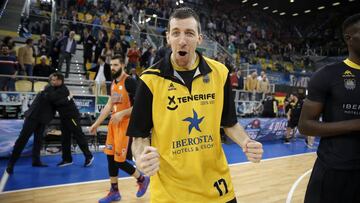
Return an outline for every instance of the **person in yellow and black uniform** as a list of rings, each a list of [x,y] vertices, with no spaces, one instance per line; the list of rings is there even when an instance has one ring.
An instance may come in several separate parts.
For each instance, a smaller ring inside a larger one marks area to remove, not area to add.
[[[170,18],[168,27],[167,40],[171,47],[171,51],[155,65],[144,72],[140,78],[128,129],[127,135],[134,138],[132,146],[137,167],[146,174],[151,176],[150,186],[151,202],[155,203],[170,202],[205,203],[218,202],[236,202],[234,190],[231,180],[228,165],[221,145],[220,126],[224,127],[225,133],[241,147],[250,161],[259,163],[263,152],[262,145],[258,142],[251,140],[237,121],[234,102],[231,92],[231,88],[228,70],[223,64],[203,56],[195,50],[202,40],[198,15],[192,9],[184,7],[174,11]]]
[[[349,54],[348,58],[342,62],[333,64],[320,69],[315,73],[310,80],[308,88],[308,96],[304,103],[299,122],[299,129],[302,134],[321,137],[317,152],[317,156],[307,188],[304,203],[311,203],[336,202],[347,203],[360,202],[360,189],[359,185],[360,179],[360,12],[346,19],[343,24],[343,35],[348,48]],[[318,120],[322,115],[322,121]]]

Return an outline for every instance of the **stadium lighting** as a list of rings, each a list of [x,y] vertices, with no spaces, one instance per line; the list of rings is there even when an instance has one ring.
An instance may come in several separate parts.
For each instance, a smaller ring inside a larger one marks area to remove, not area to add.
[[[269,9],[269,7],[267,6],[262,9],[265,10]]]
[[[298,16],[300,14],[296,13],[293,13],[292,16]]]
[[[179,2],[177,0],[176,3],[177,7],[179,4]]]
[[[293,3],[294,1],[295,0],[290,0],[290,3]]]
[[[304,13],[310,13],[312,11],[310,10],[305,10]]]
[[[277,10],[273,10],[272,13],[277,13],[279,11]]]
[[[325,8],[325,6],[322,6],[318,7],[318,10],[321,10]]]
[[[282,13],[278,14],[282,16],[286,14],[285,12],[281,12]]]
[[[251,5],[254,7],[258,5],[258,4],[259,3],[255,3]]]
[[[246,3],[248,1],[246,0],[242,0],[242,3]]]
[[[340,2],[335,2],[331,5],[334,6],[340,5]]]
[[[180,0],[179,3],[182,4],[184,3],[183,0]]]

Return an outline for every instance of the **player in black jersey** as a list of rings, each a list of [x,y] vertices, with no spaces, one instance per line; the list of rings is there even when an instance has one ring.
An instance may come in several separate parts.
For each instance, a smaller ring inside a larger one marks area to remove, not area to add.
[[[287,111],[288,121],[285,138],[285,144],[286,144],[290,143],[290,139],[295,136],[297,126],[299,121],[300,115],[302,109],[303,101],[300,99],[299,98],[297,94],[290,94],[289,100],[290,102],[289,107],[290,105],[290,108],[288,112]]]
[[[301,133],[313,136],[320,136],[321,138],[317,153],[318,157],[314,165],[305,196],[305,203],[340,202],[360,202],[360,93],[360,13],[347,18],[344,22],[342,27],[344,39],[348,47],[349,55],[347,59],[340,63],[327,66],[317,71],[312,77],[310,81],[308,90],[309,94],[304,103],[299,124],[299,129]],[[322,122],[318,121],[322,115]]]

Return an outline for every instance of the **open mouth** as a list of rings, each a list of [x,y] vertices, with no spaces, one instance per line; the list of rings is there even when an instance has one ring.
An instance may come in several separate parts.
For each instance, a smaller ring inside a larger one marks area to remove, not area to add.
[[[181,56],[184,56],[188,53],[185,51],[180,51],[177,53]]]

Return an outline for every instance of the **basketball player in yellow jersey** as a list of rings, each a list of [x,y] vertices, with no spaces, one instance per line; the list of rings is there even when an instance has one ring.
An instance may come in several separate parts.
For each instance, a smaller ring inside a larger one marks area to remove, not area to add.
[[[107,117],[111,113],[111,118],[108,125],[108,132],[106,142],[106,147],[104,151],[107,155],[108,165],[108,170],[110,178],[111,188],[107,196],[99,200],[99,203],[109,203],[113,201],[119,201],[121,197],[118,187],[118,169],[121,169],[130,175],[136,178],[139,186],[139,190],[135,196],[140,197],[144,195],[149,184],[149,177],[143,175],[131,164],[126,161],[129,142],[129,138],[126,133],[129,122],[129,117],[131,113],[132,109],[133,98],[136,90],[136,81],[127,75],[124,71],[125,64],[123,58],[120,56],[114,56],[111,61],[111,71],[114,79],[111,86],[111,95],[108,101],[97,120],[90,128],[90,133],[95,133],[97,128]]]
[[[236,202],[233,186],[231,182],[228,164],[222,148],[220,136],[220,126],[224,127],[226,134],[238,144],[244,151],[249,161],[258,163],[262,157],[263,151],[261,143],[251,140],[237,121],[234,102],[231,92],[231,88],[228,70],[223,64],[201,55],[196,49],[202,40],[199,18],[191,8],[179,8],[172,13],[168,24],[167,41],[171,48],[171,52],[167,53],[162,59],[144,72],[139,82],[127,135],[134,138],[132,147],[138,169],[151,177],[151,203],[215,203]]]

